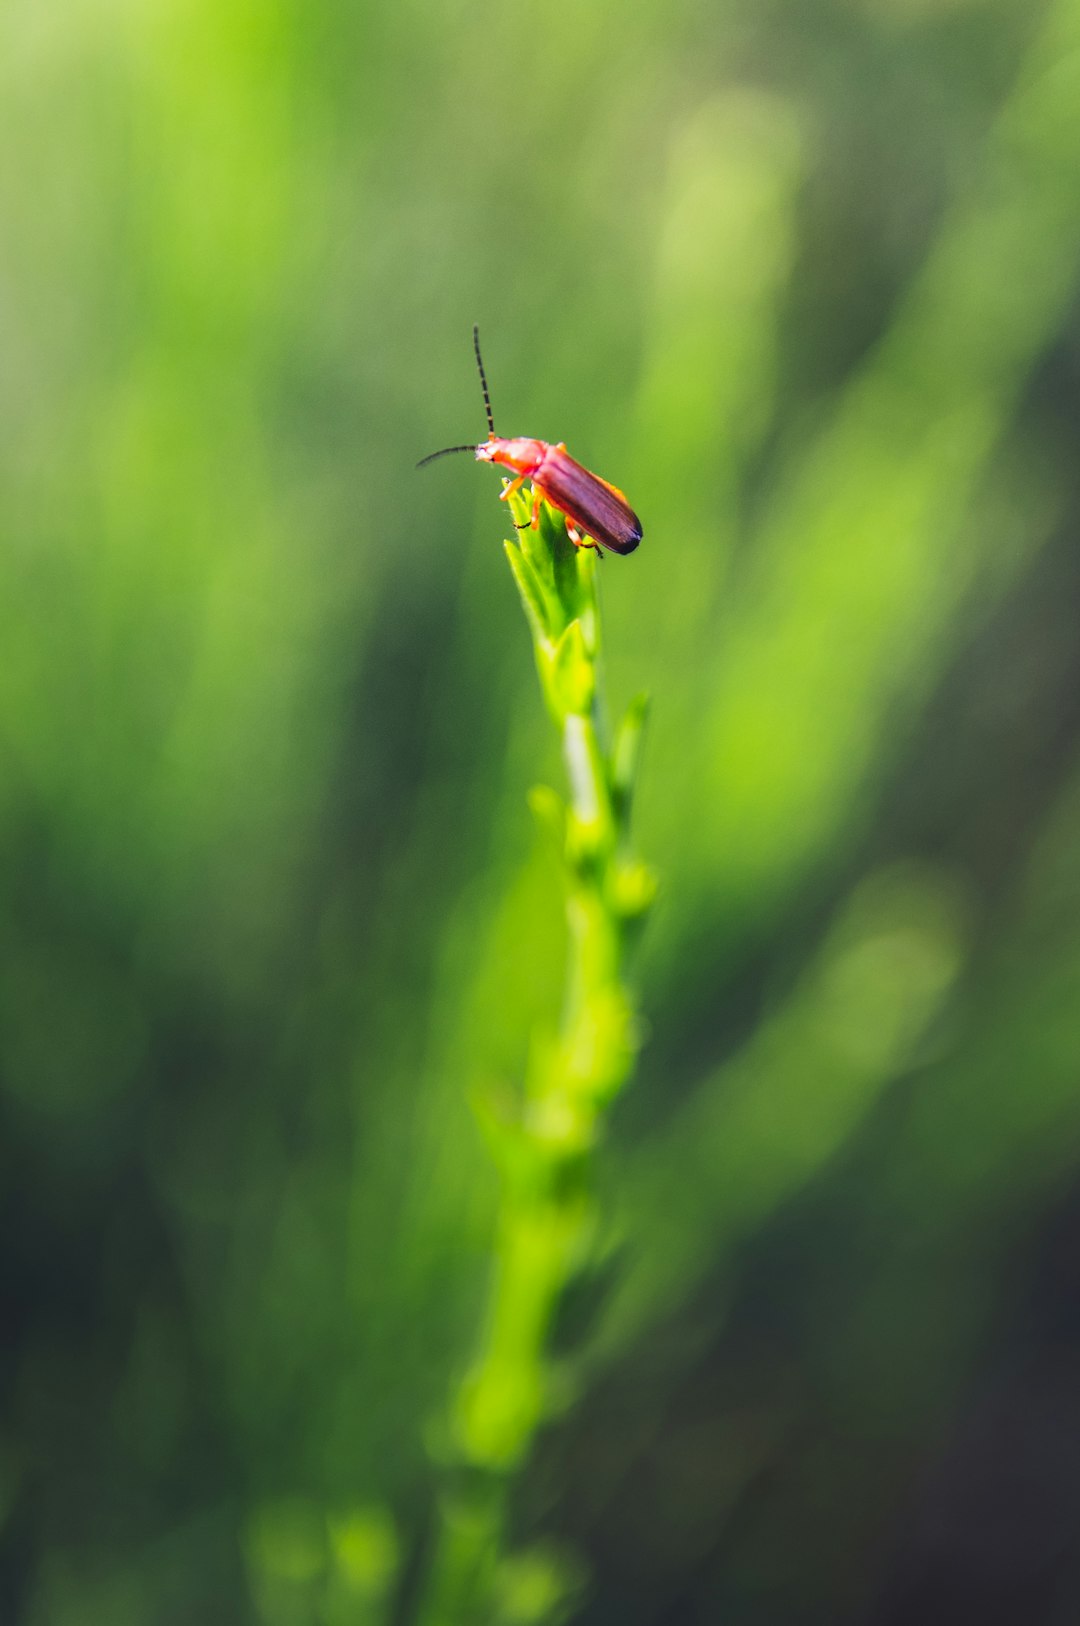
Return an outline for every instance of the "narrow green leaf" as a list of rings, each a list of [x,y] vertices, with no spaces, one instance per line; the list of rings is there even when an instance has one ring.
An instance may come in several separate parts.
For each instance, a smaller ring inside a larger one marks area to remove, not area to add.
[[[613,752],[612,773],[612,788],[620,818],[625,823],[628,818],[640,762],[641,751],[650,703],[648,695],[641,693],[632,700],[617,731]]]
[[[551,640],[550,620],[547,595],[533,568],[520,549],[514,542],[506,541],[504,547],[534,639],[539,644],[548,644]]]
[[[592,705],[595,691],[595,670],[587,649],[580,619],[575,619],[567,627],[559,639],[554,652],[552,677],[563,713],[584,715]]]
[[[564,612],[564,619],[568,622],[581,614],[590,596],[583,589],[581,567],[587,558],[569,539],[563,517],[552,511],[545,503],[541,515],[542,526],[552,562],[554,587]]]
[[[546,839],[553,847],[561,859],[565,851],[567,810],[564,800],[552,789],[545,785],[536,785],[528,792],[528,803],[539,828]]]
[[[652,906],[658,889],[658,881],[654,869],[638,860],[631,860],[619,864],[610,878],[608,901],[614,913],[625,922],[640,921]]]
[[[515,523],[518,545],[543,587],[549,601],[549,618],[552,636],[557,636],[569,617],[559,613],[560,597],[555,579],[554,556],[547,524],[550,517],[546,505],[540,506],[541,522],[539,528],[533,528],[532,521],[535,492],[531,486],[526,490],[520,490],[509,497],[508,506]]]

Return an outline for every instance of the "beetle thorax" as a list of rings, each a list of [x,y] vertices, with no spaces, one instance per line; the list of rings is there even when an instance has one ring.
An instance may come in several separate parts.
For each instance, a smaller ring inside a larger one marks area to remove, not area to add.
[[[548,449],[546,442],[530,438],[516,438],[508,439],[493,436],[476,447],[476,459],[500,464],[512,469],[518,474],[532,476],[540,466]]]

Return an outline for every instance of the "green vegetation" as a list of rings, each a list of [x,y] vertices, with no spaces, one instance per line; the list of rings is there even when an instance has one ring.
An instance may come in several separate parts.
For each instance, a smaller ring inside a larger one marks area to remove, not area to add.
[[[881,1620],[933,1466],[1012,1352],[1051,1327],[1070,1368],[1068,1271],[1039,1266],[1080,1174],[1080,879],[1076,425],[1080,235],[1080,0],[741,0],[423,8],[330,0],[185,0],[103,5],[16,0],[0,14],[0,324],[0,1096],[5,1324],[0,1415],[0,1619],[16,1626],[399,1626],[577,1621],[583,1626],[796,1626]],[[454,458],[413,474],[426,449],[484,433],[468,332],[480,321],[499,430],[551,439],[627,491],[646,536],[631,558],[575,558],[550,516],[501,563],[494,472]],[[598,716],[598,586],[608,692],[652,697],[646,765],[626,830],[642,714]],[[528,613],[546,707],[538,705],[513,583]],[[952,1618],[990,1618],[961,1592]]]
[[[629,823],[645,710],[641,699],[631,706],[614,740],[608,744],[600,673],[601,633],[595,549],[573,547],[559,514],[542,504],[536,529],[530,523],[531,500],[510,497],[518,534],[505,548],[530,629],[544,697],[561,739],[569,786],[569,804],[545,786],[533,791],[531,804],[561,863],[566,898],[567,978],[560,1030],[536,1036],[522,1098],[480,1098],[477,1112],[501,1175],[502,1188],[483,1348],[463,1380],[451,1420],[449,1452],[456,1482],[445,1491],[425,1618],[435,1626],[492,1614],[505,1580],[522,1562],[502,1558],[509,1474],[520,1467],[551,1400],[550,1332],[563,1292],[589,1261],[597,1226],[590,1164],[606,1110],[630,1074],[639,1045],[639,1027],[626,981],[625,954],[655,896],[653,875],[629,851]],[[538,1572],[545,1577],[536,1612],[522,1618],[546,1618],[564,1594],[558,1566],[544,1556]]]

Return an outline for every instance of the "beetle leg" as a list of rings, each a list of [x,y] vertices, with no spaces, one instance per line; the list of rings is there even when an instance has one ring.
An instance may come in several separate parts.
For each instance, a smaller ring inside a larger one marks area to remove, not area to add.
[[[566,527],[568,536],[576,548],[591,549],[597,552],[598,557],[603,558],[601,547],[593,539],[582,534],[571,521],[567,518]]]
[[[537,529],[539,525],[539,516],[541,500],[540,494],[534,489],[531,518],[524,522],[514,522],[515,529],[519,530],[530,528]],[[502,493],[502,497],[508,497],[527,477],[522,474],[507,490]]]
[[[520,475],[504,488],[500,495],[500,500],[506,500],[515,492],[519,489],[526,479],[526,475]]]

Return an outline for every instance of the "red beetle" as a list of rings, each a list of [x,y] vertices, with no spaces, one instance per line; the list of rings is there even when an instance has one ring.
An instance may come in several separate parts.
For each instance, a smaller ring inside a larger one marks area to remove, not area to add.
[[[479,346],[478,327],[473,328],[474,347],[482,385],[489,430],[489,438],[479,444],[447,447],[422,459],[417,468],[447,454],[473,451],[477,460],[503,465],[513,471],[516,477],[500,496],[505,500],[528,479],[534,486],[532,527],[538,527],[541,497],[565,515],[569,538],[577,546],[603,546],[622,555],[632,553],[642,539],[642,526],[623,493],[570,457],[563,443],[553,444],[530,438],[504,439],[495,435],[489,392]]]

